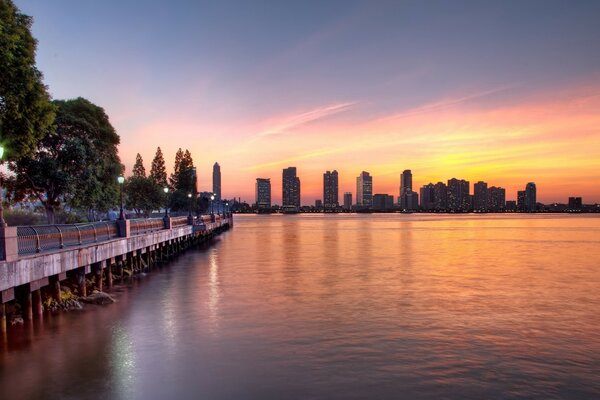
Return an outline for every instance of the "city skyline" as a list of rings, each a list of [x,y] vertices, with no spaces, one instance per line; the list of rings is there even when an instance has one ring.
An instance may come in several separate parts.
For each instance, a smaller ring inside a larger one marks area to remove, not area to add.
[[[600,202],[600,80],[597,20],[600,3],[581,2],[566,10],[560,3],[545,2],[543,7],[511,1],[493,6],[459,1],[434,8],[419,4],[383,3],[378,7],[352,1],[288,5],[264,4],[260,6],[239,3],[238,7],[180,2],[180,6],[140,7],[134,2],[107,4],[99,11],[94,4],[19,0],[16,5],[34,18],[32,30],[38,40],[37,63],[52,96],[58,99],[83,96],[104,107],[121,138],[120,157],[130,172],[138,151],[148,160],[157,146],[170,155],[185,141],[197,161],[199,187],[211,188],[210,161],[203,156],[209,146],[223,147],[218,160],[228,167],[223,172],[223,197],[253,198],[255,176],[276,176],[276,170],[295,164],[303,178],[303,202],[312,203],[321,196],[322,172],[333,165],[340,173],[339,190],[353,190],[355,174],[365,168],[377,177],[375,193],[397,193],[396,175],[408,164],[418,176],[413,189],[446,176],[459,176],[471,182],[486,180],[507,189],[508,199],[531,179],[544,189],[537,200],[548,203],[576,195],[590,202]],[[274,202],[280,202],[280,181],[273,179]],[[169,30],[164,20],[177,20],[182,28]],[[167,168],[170,172],[174,160],[166,157]],[[111,20],[112,31],[106,33],[106,21]],[[133,32],[131,20],[138,21]]]

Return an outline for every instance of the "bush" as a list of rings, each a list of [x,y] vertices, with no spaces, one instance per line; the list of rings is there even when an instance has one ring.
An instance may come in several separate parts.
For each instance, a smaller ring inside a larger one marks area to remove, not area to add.
[[[46,216],[42,214],[20,209],[14,209],[10,210],[4,210],[4,218],[8,226],[17,226],[38,225],[46,223]]]

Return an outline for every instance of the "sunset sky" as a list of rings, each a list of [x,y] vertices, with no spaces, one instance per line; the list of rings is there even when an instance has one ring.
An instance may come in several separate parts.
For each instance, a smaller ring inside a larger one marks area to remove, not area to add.
[[[415,191],[422,185],[455,177],[506,187],[509,200],[530,181],[536,182],[540,202],[566,201],[568,196],[583,196],[585,203],[600,202],[600,1],[477,1],[467,2],[407,1],[213,1],[140,1],[16,0],[17,7],[34,18],[33,34],[39,40],[37,62],[54,99],[83,96],[104,108],[121,137],[120,154],[129,174],[137,152],[142,154],[148,171],[157,146],[161,147],[171,167],[177,147],[191,150],[198,171],[200,190],[210,190],[212,164],[218,160],[223,173],[223,195],[253,202],[255,177],[271,178],[274,203],[281,202],[281,168],[297,166],[302,185],[302,204],[311,204],[322,195],[322,173],[336,168],[340,174],[340,198],[345,191],[355,192],[355,179],[363,169],[372,173],[374,192],[397,195],[401,170],[412,169]]]

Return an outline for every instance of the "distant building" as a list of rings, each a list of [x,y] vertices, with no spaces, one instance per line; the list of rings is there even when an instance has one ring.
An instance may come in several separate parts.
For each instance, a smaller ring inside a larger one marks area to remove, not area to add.
[[[299,209],[301,201],[301,196],[300,179],[296,175],[296,167],[291,167],[283,169],[282,180],[282,207],[287,208],[295,208]]]
[[[571,211],[582,211],[583,207],[582,201],[582,197],[569,197],[568,202],[568,210]]]
[[[399,205],[402,210],[408,210],[407,202],[407,198],[408,194],[412,192],[412,175],[411,170],[404,170],[400,176],[399,200]]]
[[[345,192],[344,195],[344,199],[343,208],[346,210],[351,210],[352,208],[352,193],[350,192]]]
[[[373,197],[373,209],[379,211],[389,211],[393,210],[394,204],[394,200],[392,195],[384,194],[375,194]]]
[[[357,206],[364,207],[370,207],[373,205],[372,190],[373,186],[372,181],[372,177],[367,171],[362,171],[360,175],[356,178],[357,186]]]
[[[536,210],[536,206],[537,202],[536,197],[537,197],[536,192],[536,187],[535,183],[531,182],[530,182],[526,185],[525,194],[525,211],[528,212],[535,212]]]
[[[448,192],[447,185],[442,182],[439,182],[434,185],[434,207],[435,211],[442,212],[447,211],[448,207]]]
[[[505,211],[505,190],[504,188],[492,186],[493,187],[488,188],[488,211],[493,212],[501,212]]]
[[[315,206],[316,210],[320,211],[321,210],[323,209],[323,203],[320,199],[316,199],[318,200],[315,200]]]
[[[513,200],[509,200],[511,201],[506,201],[505,211],[510,212],[516,212],[517,210],[517,202]]]
[[[256,195],[256,206],[258,210],[271,209],[271,186],[270,179],[266,178],[257,178],[256,181],[255,191]]]
[[[474,187],[473,210],[477,212],[488,212],[488,191],[487,182],[480,181],[476,183],[475,182]]]
[[[526,211],[525,200],[526,196],[526,192],[524,191],[518,191],[517,194],[517,211],[522,212]]]
[[[468,212],[470,208],[470,185],[468,181],[453,178],[448,181],[447,189],[448,187],[448,206],[447,210],[451,212]]]
[[[217,201],[219,201],[222,199],[221,194],[221,175],[220,166],[216,161],[213,167],[213,192]]]
[[[429,183],[429,184],[422,186],[420,190],[420,206],[422,210],[427,211],[433,211],[435,208],[435,186],[433,183]]]
[[[339,206],[338,195],[338,172],[335,170],[331,171],[326,171],[323,176],[323,205],[325,209],[335,209]]]

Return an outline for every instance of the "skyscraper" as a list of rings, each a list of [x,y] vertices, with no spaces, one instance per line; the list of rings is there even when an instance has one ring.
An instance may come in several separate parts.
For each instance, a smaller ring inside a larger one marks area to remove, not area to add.
[[[453,212],[468,212],[470,207],[470,185],[468,181],[453,178],[448,181],[447,187],[448,189],[448,211]]]
[[[434,185],[434,210],[441,212],[446,211],[448,207],[448,191],[447,186],[444,182],[439,182]]]
[[[331,171],[333,172],[327,171],[323,174],[323,205],[326,210],[336,209],[339,205],[338,196],[338,172],[335,170]]]
[[[400,182],[399,199],[400,197],[399,205],[402,210],[406,210],[409,208],[407,203],[407,195],[412,192],[412,175],[411,170],[404,170],[400,177]]]
[[[422,186],[420,190],[420,205],[422,210],[427,211],[431,211],[435,209],[435,186],[433,183],[429,183],[429,184]]]
[[[300,208],[300,179],[296,175],[296,167],[291,167],[283,169],[282,180],[282,206],[290,208]]]
[[[517,194],[517,209],[519,212],[523,212],[526,211],[526,204],[525,206],[526,200],[525,201],[526,196],[526,192],[524,191],[518,191]]]
[[[488,211],[495,212],[500,212],[505,211],[506,207],[505,194],[505,190],[504,188],[492,186],[493,187],[488,188]]]
[[[216,161],[213,167],[213,191],[216,200],[221,200],[221,175],[220,166]]]
[[[256,178],[256,205],[258,210],[271,209],[271,186],[270,179],[266,178]]]
[[[362,171],[360,175],[357,178],[357,205],[364,207],[372,207],[372,178],[368,172]]]
[[[374,194],[373,197],[373,209],[377,211],[389,211],[393,210],[394,199],[392,195],[384,194]]]
[[[474,184],[474,199],[473,210],[477,212],[486,212],[488,209],[488,193],[487,182],[480,181]]]
[[[536,195],[536,187],[535,183],[531,182],[530,182],[526,185],[525,194],[525,211],[528,212],[535,212],[536,210],[536,202],[537,204]]]
[[[344,195],[344,203],[343,208],[346,210],[351,210],[352,208],[352,193],[350,192],[345,192]]]

